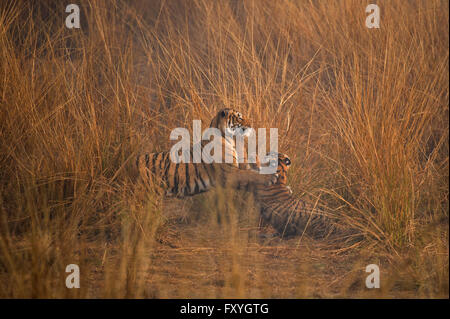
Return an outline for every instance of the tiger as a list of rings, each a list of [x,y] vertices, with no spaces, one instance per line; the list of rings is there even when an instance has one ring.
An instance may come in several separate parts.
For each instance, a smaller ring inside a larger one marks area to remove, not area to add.
[[[252,127],[250,122],[247,118],[243,117],[242,113],[230,108],[226,108],[219,111],[210,123],[210,128],[216,128],[220,130],[224,145],[222,159],[225,159],[225,155],[230,154],[233,160],[232,165],[242,169],[251,169],[259,172],[260,163],[257,156],[250,162],[248,158],[247,150],[244,146],[242,158],[239,158],[239,155],[236,149],[236,144],[233,136],[240,133],[244,139],[250,135]],[[206,141],[202,142],[206,144]]]
[[[155,180],[166,192],[166,196],[172,196],[179,197],[191,196],[205,192],[219,185],[223,187],[231,187],[235,189],[249,189],[251,185],[269,186],[277,182],[277,174],[260,174],[254,169],[240,169],[240,167],[233,139],[227,138],[227,133],[235,133],[238,129],[245,135],[250,128],[249,121],[239,112],[230,108],[226,108],[219,111],[211,121],[210,127],[217,128],[221,132],[223,145],[224,145],[223,152],[231,155],[233,159],[233,163],[206,163],[202,161],[201,163],[193,163],[193,151],[190,152],[190,160],[186,163],[174,163],[170,157],[170,151],[155,153],[146,153],[138,155],[136,159],[136,167],[140,178],[146,185],[155,184]]]
[[[283,185],[289,188],[289,189],[292,194],[292,191],[289,186],[287,186],[287,172],[291,165],[291,161],[288,155],[282,153],[278,153],[278,161],[277,170],[278,178],[276,184]]]
[[[282,237],[289,237],[305,233],[316,238],[322,238],[335,232],[337,226],[333,221],[333,214],[317,208],[309,203],[294,197],[290,188],[287,184],[287,173],[291,165],[291,160],[286,154],[278,153],[277,180],[273,185],[267,186],[262,186],[258,185],[255,189],[254,196],[260,208],[261,216],[265,222],[269,223]]]

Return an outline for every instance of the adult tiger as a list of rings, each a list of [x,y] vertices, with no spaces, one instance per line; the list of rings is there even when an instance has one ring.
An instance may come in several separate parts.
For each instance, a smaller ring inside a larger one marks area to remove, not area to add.
[[[290,188],[287,184],[287,172],[291,164],[290,158],[286,154],[278,153],[278,164],[277,171],[278,179],[276,183],[270,186],[256,186],[254,193],[256,201],[260,207],[260,211],[263,219],[271,225],[279,233],[284,236],[300,235],[304,233],[316,238],[323,237],[335,232],[337,226],[333,219],[333,214],[317,208],[309,203],[294,197]]]
[[[219,111],[211,121],[210,128],[217,128],[221,133],[223,144],[223,148],[222,159],[226,159],[227,157],[232,158],[232,165],[242,169],[248,169],[259,170],[260,163],[257,157],[254,158],[254,163],[249,162],[247,150],[244,145],[243,151],[242,158],[239,158],[239,155],[236,149],[236,143],[234,137],[240,135],[244,140],[251,132],[251,126],[250,121],[237,111],[229,108],[226,108]],[[201,143],[205,144],[206,140]]]
[[[232,157],[232,163],[205,163],[203,160],[199,163],[194,163],[193,158],[193,151],[189,152],[189,160],[181,163],[176,163],[172,161],[170,151],[155,153],[145,153],[138,156],[136,162],[137,169],[140,177],[146,184],[150,185],[159,184],[166,190],[166,195],[179,197],[190,196],[205,192],[218,185],[225,187],[231,187],[237,189],[248,188],[251,185],[267,186],[277,182],[277,174],[260,174],[253,170],[245,170],[239,169],[238,157],[235,147],[234,139],[228,136],[238,130],[242,130],[243,135],[250,128],[249,121],[243,117],[241,113],[231,109],[227,108],[219,111],[215,117],[211,121],[210,127],[218,129],[222,135],[223,154],[222,158],[228,155]]]

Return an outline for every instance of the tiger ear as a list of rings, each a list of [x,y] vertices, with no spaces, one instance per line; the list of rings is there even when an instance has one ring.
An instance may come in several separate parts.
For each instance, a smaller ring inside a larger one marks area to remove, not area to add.
[[[220,113],[221,118],[222,117],[225,117],[226,115],[225,109],[224,111],[223,109]]]

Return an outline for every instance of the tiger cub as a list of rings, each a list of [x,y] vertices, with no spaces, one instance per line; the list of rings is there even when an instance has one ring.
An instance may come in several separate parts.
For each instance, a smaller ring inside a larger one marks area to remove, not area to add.
[[[229,164],[225,163],[193,163],[193,151],[190,152],[190,159],[188,163],[173,163],[170,157],[170,151],[155,153],[147,153],[139,155],[136,160],[136,166],[139,173],[139,176],[144,183],[149,185],[158,184],[166,191],[166,195],[179,197],[190,196],[205,192],[218,185],[225,187],[231,187],[235,189],[249,188],[252,185],[266,186],[271,185],[277,181],[277,174],[260,174],[253,170],[245,170],[239,169],[238,159],[233,139],[227,138],[227,133],[233,133],[237,130],[242,130],[243,134],[250,128],[248,120],[243,117],[241,113],[231,109],[221,109],[211,121],[210,127],[218,128],[222,134],[223,153],[232,156],[233,162]]]
[[[287,172],[291,164],[290,158],[286,154],[279,153],[277,170],[278,178],[275,184],[268,186],[257,186],[254,193],[256,201],[259,205],[262,218],[283,236],[301,235],[304,232],[314,237],[324,237],[333,231],[334,225],[331,220],[332,215],[300,199],[296,199],[292,194],[291,188],[287,185]]]

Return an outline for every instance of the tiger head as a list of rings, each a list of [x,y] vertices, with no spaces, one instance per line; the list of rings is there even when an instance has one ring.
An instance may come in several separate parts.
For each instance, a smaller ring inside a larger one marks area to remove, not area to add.
[[[224,108],[218,112],[216,116],[211,121],[210,127],[218,128],[221,132],[224,137],[226,133],[231,136],[236,135],[234,134],[239,133],[245,136],[249,135],[251,131],[250,128],[251,128],[249,120],[243,117],[241,113],[235,110],[228,108]]]
[[[287,183],[287,172],[291,164],[291,160],[290,159],[287,155],[282,153],[278,153],[278,164],[277,169],[278,179],[277,184],[281,184],[286,185]]]
[[[265,162],[262,166],[269,166],[273,168],[276,166],[276,173],[278,177],[277,180],[276,184],[286,185],[287,183],[287,171],[288,171],[291,164],[291,161],[287,154],[280,153],[272,151],[268,153],[266,157]],[[277,158],[277,161],[275,161],[275,158]]]

